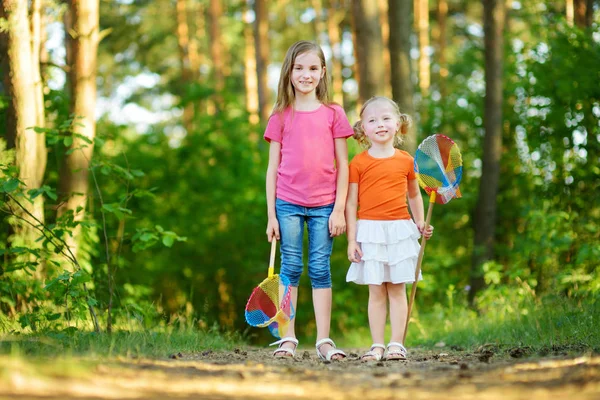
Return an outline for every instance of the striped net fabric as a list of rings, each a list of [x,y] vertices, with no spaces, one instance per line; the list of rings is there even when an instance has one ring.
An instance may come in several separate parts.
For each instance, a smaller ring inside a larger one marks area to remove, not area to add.
[[[267,327],[274,337],[279,338],[287,332],[289,322],[294,316],[294,310],[291,301],[291,286],[287,279],[276,274],[267,278],[256,287],[252,293],[247,303],[245,313],[245,317],[248,324],[255,327]],[[279,295],[280,284],[285,288],[280,302]]]
[[[414,162],[414,168],[420,185],[430,196],[431,192],[436,192],[436,203],[445,204],[452,199],[461,197],[459,186],[462,176],[462,157],[457,144],[448,137],[440,134],[436,134],[428,137],[420,144],[416,152]]]

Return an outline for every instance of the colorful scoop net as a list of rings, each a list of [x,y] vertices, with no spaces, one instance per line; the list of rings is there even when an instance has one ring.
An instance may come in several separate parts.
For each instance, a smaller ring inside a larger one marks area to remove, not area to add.
[[[414,167],[419,184],[430,196],[432,192],[436,193],[436,202],[443,205],[452,199],[461,197],[459,186],[462,176],[462,159],[460,151],[456,143],[446,136],[440,134],[436,134],[428,137],[419,145],[415,155],[414,163]]]
[[[294,318],[294,309],[291,300],[291,287],[289,281],[285,277],[277,275],[272,275],[264,280],[259,286],[254,289],[247,303],[245,313],[245,317],[248,324],[255,327],[267,327],[273,336],[280,339],[287,331],[290,320]],[[280,284],[284,286],[284,291],[280,301],[279,297]]]

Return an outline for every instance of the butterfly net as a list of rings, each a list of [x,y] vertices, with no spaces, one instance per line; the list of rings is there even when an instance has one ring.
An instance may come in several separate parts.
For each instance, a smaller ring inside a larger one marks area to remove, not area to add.
[[[414,167],[420,186],[430,195],[432,191],[436,193],[436,202],[440,204],[444,204],[455,198],[460,198],[461,194],[458,186],[462,176],[462,159],[460,151],[456,143],[446,136],[439,134],[435,134],[425,139],[419,146],[415,154]]]
[[[295,313],[291,300],[291,286],[289,280],[285,277],[276,274],[267,278],[256,287],[252,293],[247,303],[245,313],[245,317],[248,324],[255,327],[267,327],[274,337],[279,338],[286,333],[289,322],[293,318]],[[283,295],[279,298],[280,283],[284,288]]]

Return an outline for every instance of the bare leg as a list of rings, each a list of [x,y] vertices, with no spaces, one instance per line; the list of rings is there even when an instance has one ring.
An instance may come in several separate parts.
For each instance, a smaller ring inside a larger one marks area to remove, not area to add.
[[[385,327],[387,315],[387,287],[385,283],[381,285],[369,285],[369,294],[368,311],[369,323],[372,339],[372,343],[378,343],[383,344],[384,342]],[[380,352],[383,356],[383,350],[376,347],[373,351]],[[363,357],[364,360],[374,359],[374,357]]]
[[[287,332],[280,332],[282,338],[287,337],[291,337],[296,338],[295,331],[295,317],[289,322]],[[295,311],[297,306],[298,292],[298,287],[290,286],[291,290],[290,293],[292,304]],[[281,348],[285,348],[294,349],[295,347],[294,343],[288,342],[284,342],[286,343],[281,344]],[[279,290],[279,298],[281,299],[285,290],[284,286],[280,285]],[[289,353],[279,352],[276,351],[277,355],[285,355]]]
[[[332,288],[321,288],[319,289],[313,289],[313,301],[317,330],[317,341],[329,337],[330,330],[332,295]],[[334,348],[329,344],[324,344],[318,350],[324,355]],[[334,355],[331,359],[340,359],[344,356],[338,355]]]
[[[390,305],[391,335],[391,342],[398,342],[404,344],[402,342],[404,330],[406,323],[408,306],[407,305],[406,286],[404,283],[400,284],[386,283]],[[391,350],[397,350],[396,348]]]

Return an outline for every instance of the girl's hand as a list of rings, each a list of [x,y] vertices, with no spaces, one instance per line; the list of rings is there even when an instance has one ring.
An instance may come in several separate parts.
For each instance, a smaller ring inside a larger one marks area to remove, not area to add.
[[[348,256],[348,260],[352,262],[356,262],[356,263],[360,262],[363,255],[362,248],[361,250],[360,244],[359,244],[355,241],[348,243],[348,248],[347,252]]]
[[[424,238],[429,239],[432,237],[433,233],[434,227],[431,225],[428,226],[427,230],[425,230],[425,225],[427,224],[423,221],[419,221],[416,225],[417,225],[419,231],[423,236]]]
[[[273,238],[277,239],[275,240],[280,240],[280,236],[279,225],[278,221],[276,217],[271,217],[268,219],[268,223],[266,231],[267,237],[269,242],[272,242]]]
[[[341,235],[346,232],[346,222],[345,217],[343,211],[336,210],[334,209],[329,218],[329,226],[330,236],[333,237]]]

